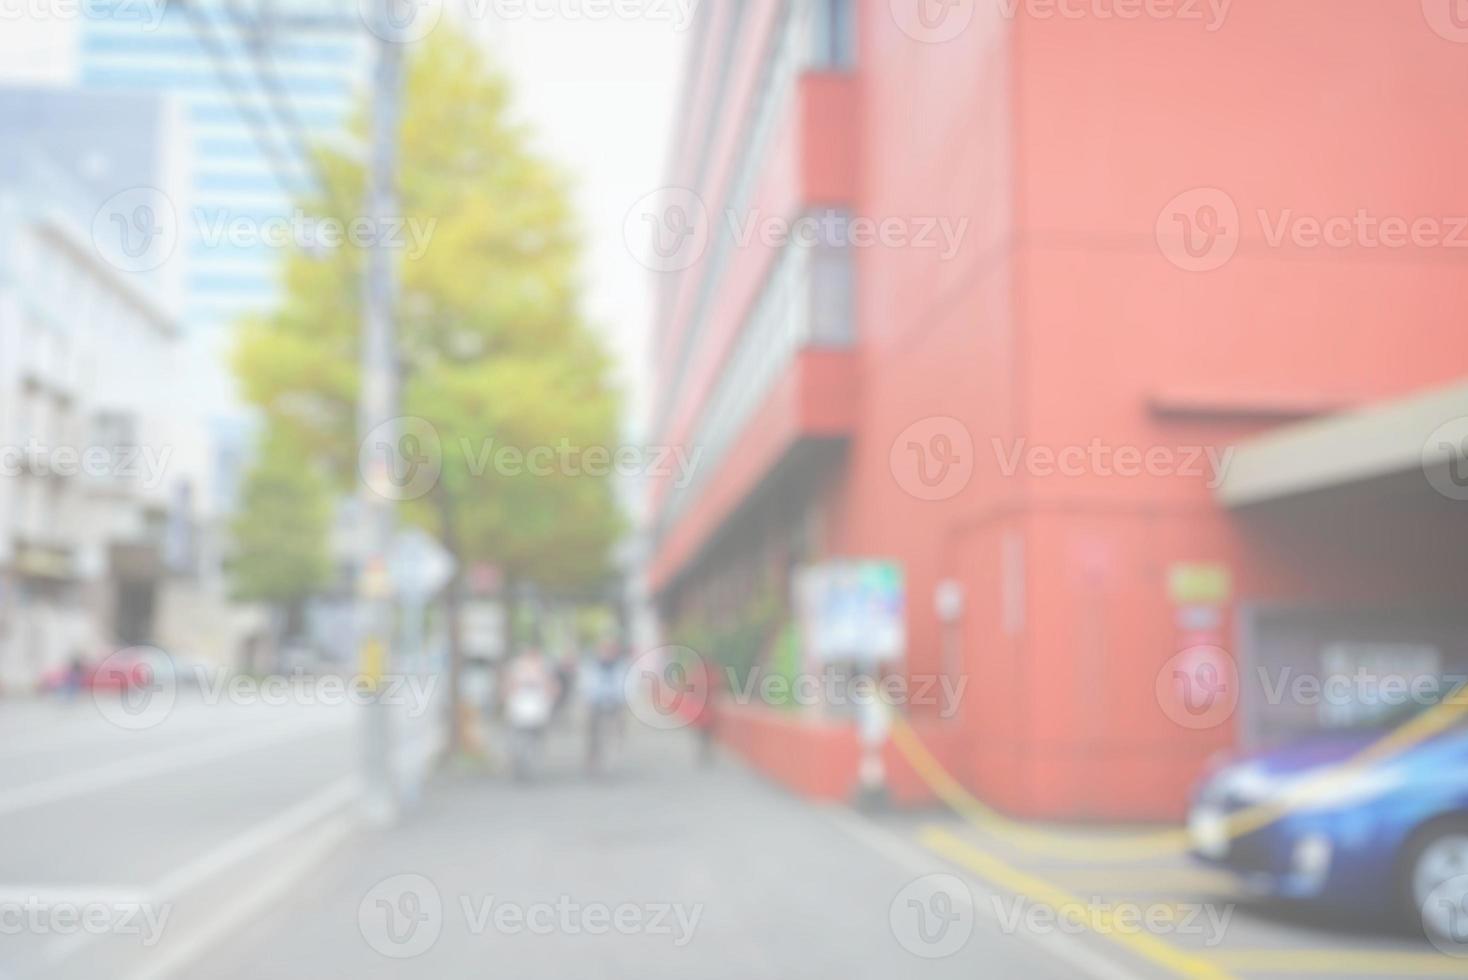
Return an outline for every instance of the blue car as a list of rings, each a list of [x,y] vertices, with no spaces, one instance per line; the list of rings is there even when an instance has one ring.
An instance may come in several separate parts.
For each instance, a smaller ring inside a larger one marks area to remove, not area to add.
[[[1395,753],[1379,753],[1374,761],[1362,763],[1358,758],[1410,717],[1410,713],[1391,718],[1374,729],[1319,736],[1236,760],[1211,772],[1197,788],[1188,826],[1195,858],[1237,874],[1248,890],[1287,899],[1307,900],[1340,911],[1375,918],[1390,915],[1425,928],[1429,935],[1468,947],[1468,727],[1460,713],[1456,723]]]

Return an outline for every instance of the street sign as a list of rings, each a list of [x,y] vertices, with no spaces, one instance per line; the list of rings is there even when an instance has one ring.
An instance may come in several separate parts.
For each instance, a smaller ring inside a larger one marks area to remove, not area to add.
[[[419,529],[406,529],[394,535],[388,558],[389,571],[394,595],[404,602],[423,603],[433,598],[451,579],[456,569],[455,560],[432,536]]]

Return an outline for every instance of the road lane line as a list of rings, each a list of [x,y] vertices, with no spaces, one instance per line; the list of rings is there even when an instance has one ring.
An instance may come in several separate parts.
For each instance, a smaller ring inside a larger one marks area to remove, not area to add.
[[[33,886],[0,884],[0,905],[23,905],[32,901],[42,905],[138,904],[146,900],[144,890],[105,885],[51,885]]]
[[[143,891],[140,902],[159,906],[173,903],[183,894],[211,878],[236,866],[322,821],[354,802],[360,796],[360,785],[357,777],[344,777],[326,788],[266,821],[228,839],[224,843],[163,877]],[[80,933],[51,942],[43,952],[44,963],[52,967],[68,959],[100,938],[96,934]]]
[[[1083,907],[1088,903],[1047,880],[1014,867],[975,846],[942,827],[929,826],[920,833],[919,840],[925,847],[974,873],[994,885],[1048,906],[1058,914],[1065,907]],[[1148,934],[1116,929],[1108,912],[1100,911],[1098,923],[1085,923],[1093,933],[1124,947],[1135,955],[1177,976],[1202,980],[1232,980],[1231,974],[1215,962],[1187,952]]]
[[[926,853],[903,838],[843,808],[832,807],[826,810],[828,816],[847,833],[899,866],[907,873],[920,877],[936,871]],[[1136,980],[1132,972],[1086,948],[1068,936],[1059,936],[1060,941],[1043,940],[1029,933],[1021,932],[1014,935],[1040,947],[1047,957],[1062,961],[1081,976],[1097,980]],[[969,895],[971,907],[998,925],[1000,921],[994,903],[974,902]],[[998,897],[998,893],[987,889],[989,882],[982,882],[986,898]]]
[[[21,786],[0,795],[0,816],[92,794],[137,780],[195,767],[268,745],[334,729],[346,730],[349,726],[344,720],[333,719],[330,724],[316,722],[248,732],[181,747],[175,747]]]
[[[82,713],[37,731],[23,733],[23,740],[10,741],[0,746],[0,761],[30,761],[56,749],[73,749],[78,746],[95,745],[110,747],[124,746],[131,741],[160,743],[171,737],[175,738],[219,727],[218,718],[207,713],[208,709],[193,706],[187,709],[175,709],[175,714],[154,728],[137,730],[119,729],[94,708],[82,708]],[[235,714],[229,727],[239,730],[259,723],[259,719]]]
[[[342,777],[321,791],[264,822],[228,840],[223,844],[171,872],[160,879],[147,891],[154,901],[169,901],[212,877],[238,865],[353,803],[360,796],[360,780],[356,777]]]
[[[1462,977],[1468,974],[1468,961],[1436,953],[1345,951],[1329,949],[1260,950],[1236,950],[1218,953],[1218,960],[1239,971],[1283,974],[1349,976],[1427,977],[1446,976]]]
[[[203,926],[197,927],[182,941],[159,949],[158,954],[144,967],[131,975],[130,980],[164,980],[181,975],[219,942],[261,916],[269,907],[275,904],[327,857],[332,850],[352,832],[356,822],[344,814],[328,821],[288,856],[276,863],[272,872],[256,880]]]
[[[361,777],[354,775],[339,778],[325,788],[262,823],[238,834],[216,847],[159,879],[142,894],[142,901],[157,904],[171,903],[191,889],[297,835],[308,831],[317,823],[348,819],[340,813],[361,799]],[[420,734],[396,752],[395,760],[399,767],[421,765],[432,758],[444,743],[445,734],[436,728]],[[97,938],[87,933],[54,942],[44,952],[45,961],[52,966],[73,956]],[[210,943],[218,938],[211,934]]]

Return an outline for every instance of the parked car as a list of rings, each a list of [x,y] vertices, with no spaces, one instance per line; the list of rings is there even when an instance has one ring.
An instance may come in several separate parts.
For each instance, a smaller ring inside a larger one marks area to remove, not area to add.
[[[60,693],[69,689],[101,691],[121,691],[161,683],[182,687],[195,683],[196,670],[161,650],[145,647],[121,649],[99,660],[84,660],[77,664],[67,664],[56,667],[42,675],[38,686],[42,693]]]
[[[1404,923],[1419,923],[1431,933],[1468,944],[1463,902],[1468,900],[1468,725],[1462,712],[1450,726],[1400,751],[1360,755],[1421,711],[1420,705],[1365,729],[1313,737],[1217,766],[1199,785],[1188,822],[1196,858],[1238,874],[1248,890],[1370,917],[1397,916]],[[1241,817],[1242,827],[1231,829],[1229,819]],[[1453,891],[1453,900],[1445,903],[1441,889]]]

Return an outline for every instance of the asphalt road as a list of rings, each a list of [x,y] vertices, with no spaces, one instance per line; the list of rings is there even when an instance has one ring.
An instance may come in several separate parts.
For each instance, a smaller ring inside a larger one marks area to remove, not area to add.
[[[325,706],[287,699],[227,698],[211,703],[198,692],[181,691],[166,711],[138,720],[84,694],[73,701],[7,701],[0,704],[0,977],[122,976],[146,966],[171,944],[203,930],[222,897],[250,881],[263,865],[299,848],[303,836],[358,810],[361,708],[346,701]],[[403,731],[425,734],[402,720]]]
[[[504,976],[522,978],[846,978],[1017,976],[1044,980],[1084,976],[1073,953],[1027,937],[1006,936],[992,917],[977,916],[969,893],[947,867],[837,808],[814,807],[792,799],[727,760],[710,769],[699,768],[688,736],[631,729],[633,736],[603,776],[583,775],[573,733],[559,735],[538,779],[524,786],[492,773],[465,770],[440,777],[411,821],[391,831],[363,833],[326,862],[305,884],[215,951],[202,967],[219,980],[337,976],[369,978]]]
[[[557,733],[533,783],[519,785],[492,767],[460,767],[434,777],[407,819],[386,830],[362,822],[354,775],[361,751],[360,712],[350,707],[202,704],[183,698],[156,728],[120,729],[89,703],[0,705],[0,977],[262,980],[482,977],[811,977],[1224,978],[1468,976],[1468,965],[1403,936],[1320,921],[1240,896],[1228,880],[1171,857],[1109,861],[1106,831],[1042,836],[1038,849],[945,812],[866,814],[798,801],[727,757],[702,768],[687,732],[658,733],[633,725],[602,776],[583,774],[576,732]],[[398,727],[417,742],[432,738],[432,714]],[[55,914],[99,915],[91,932]]]

